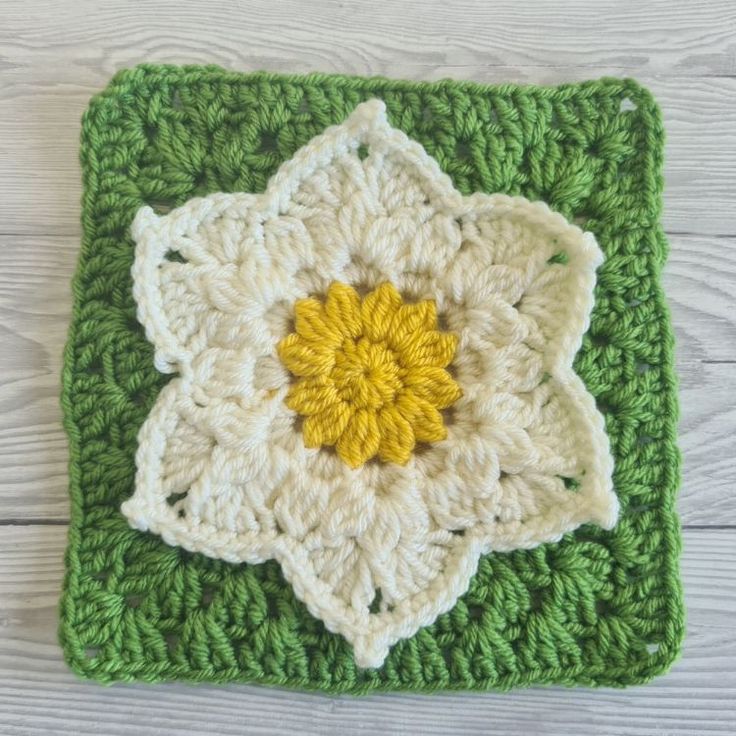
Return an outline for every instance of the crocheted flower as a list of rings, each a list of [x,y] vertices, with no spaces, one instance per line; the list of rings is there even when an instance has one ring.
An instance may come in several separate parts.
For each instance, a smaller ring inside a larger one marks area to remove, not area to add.
[[[302,428],[305,446],[315,449],[323,445],[336,445],[339,457],[354,469],[376,455],[386,462],[407,463],[417,441],[428,443],[444,439],[446,432],[439,409],[446,409],[461,396],[461,390],[445,369],[455,354],[457,336],[438,331],[435,303],[431,301],[403,305],[399,292],[388,281],[369,293],[363,301],[352,287],[336,282],[329,287],[324,305],[316,298],[299,300],[295,307],[296,332],[279,342],[278,353],[285,366],[300,379],[289,391],[285,400],[289,408],[307,417]]]
[[[176,374],[163,390],[140,432],[135,493],[121,508],[133,526],[160,534],[167,543],[235,563],[277,559],[294,591],[316,618],[352,643],[358,666],[380,666],[393,643],[430,624],[465,592],[482,554],[537,546],[591,521],[611,528],[618,514],[604,420],[571,365],[588,324],[596,269],[603,257],[593,238],[541,204],[502,195],[461,195],[423,148],[389,125],[382,102],[372,101],[359,105],[343,124],[326,130],[284,163],[262,194],[217,194],[191,201],[161,218],[145,207],[135,217],[134,296],[159,369]],[[452,405],[452,413],[442,418],[439,409]]]

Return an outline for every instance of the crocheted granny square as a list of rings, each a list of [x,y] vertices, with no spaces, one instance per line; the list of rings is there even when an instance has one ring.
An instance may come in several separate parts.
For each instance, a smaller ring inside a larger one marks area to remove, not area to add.
[[[646,681],[669,666],[681,647],[683,612],[677,566],[680,542],[674,504],[679,472],[671,331],[658,277],[668,249],[659,223],[663,134],[658,110],[647,92],[629,80],[602,80],[553,88],[409,82],[316,75],[237,74],[211,67],[144,66],[119,74],[91,104],[82,125],[84,241],[74,288],[75,301],[63,375],[63,404],[70,441],[72,514],[60,632],[66,657],[75,672],[99,680],[250,681],[339,692],[501,688],[538,683],[624,685]]]

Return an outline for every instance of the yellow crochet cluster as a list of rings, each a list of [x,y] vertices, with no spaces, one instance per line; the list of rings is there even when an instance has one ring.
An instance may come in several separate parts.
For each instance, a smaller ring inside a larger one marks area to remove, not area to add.
[[[286,403],[294,411],[305,417],[302,430],[306,447],[334,445],[340,458],[355,469],[376,455],[383,461],[406,464],[417,442],[432,442],[445,439],[446,432],[440,410],[449,407],[462,395],[461,389],[445,369],[453,359],[457,345],[457,336],[437,329],[436,307],[433,301],[405,304],[393,284],[384,283],[361,299],[353,287],[337,282],[329,287],[324,304],[316,298],[301,299],[295,303],[295,331],[279,343],[278,351],[283,364],[299,379],[289,390]]]

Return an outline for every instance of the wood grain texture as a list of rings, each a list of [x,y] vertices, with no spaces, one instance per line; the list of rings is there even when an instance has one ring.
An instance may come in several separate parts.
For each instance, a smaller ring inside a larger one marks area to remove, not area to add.
[[[77,681],[64,665],[56,641],[57,605],[66,535],[65,527],[8,527],[0,538],[0,706],[3,716],[0,732],[14,734],[141,734],[141,724],[147,725],[145,733],[160,736],[184,734],[313,734],[321,736],[364,733],[441,735],[448,734],[564,734],[590,736],[615,733],[619,736],[731,734],[736,717],[736,676],[728,667],[736,656],[736,621],[732,614],[736,604],[736,530],[686,531],[682,566],[689,614],[687,643],[682,657],[669,675],[649,685],[625,691],[547,688],[505,694],[420,696],[331,697],[245,686],[216,687],[175,685],[102,687]]]
[[[28,65],[43,66],[60,57],[72,62],[54,73],[72,84],[90,80],[99,85],[114,70],[143,58],[195,63],[215,63],[232,68],[259,65],[291,71],[334,70],[358,74],[369,68],[376,73],[390,73],[398,67],[409,71],[418,65],[443,68],[472,67],[505,70],[523,68],[536,78],[552,69],[587,70],[606,67],[619,74],[685,74],[692,77],[735,74],[736,10],[730,0],[696,0],[689,2],[620,0],[592,3],[585,0],[531,0],[523,4],[510,0],[482,3],[466,0],[444,3],[415,0],[362,2],[358,0],[323,0],[305,5],[301,0],[261,1],[240,4],[219,0],[203,4],[165,0],[153,4],[116,0],[102,4],[92,0],[64,3],[63,12],[51,9],[45,0],[3,0],[3,25],[13,53],[9,73],[22,77]]]
[[[736,527],[736,508],[736,133],[736,5],[730,0],[499,0],[494,2],[423,0],[328,0],[164,1],[156,2],[72,0],[4,0],[0,5],[0,528],[0,734],[97,734],[149,736],[209,734],[519,734],[724,735],[733,733],[736,720],[736,583]],[[235,70],[319,71],[418,79],[457,78],[487,82],[563,83],[607,75],[634,76],[651,89],[661,105],[667,129],[664,224],[670,235],[671,253],[664,280],[676,331],[682,412],[683,485],[678,505],[686,528],[683,567],[688,609],[688,633],[684,656],[669,675],[650,685],[625,691],[538,689],[501,695],[330,697],[252,687],[118,686],[107,689],[75,680],[63,664],[56,641],[57,609],[68,515],[66,439],[60,425],[59,374],[70,309],[70,280],[78,252],[81,189],[78,156],[79,119],[89,100],[117,70],[140,62],[213,63]]]
[[[0,270],[0,338],[2,342],[0,359],[0,519],[69,519],[67,463],[69,458],[66,437],[61,425],[60,378],[63,350],[71,312],[71,279],[79,247],[76,238],[31,238],[0,236],[2,263]]]
[[[698,235],[669,234],[670,252],[664,272],[663,285],[670,307],[677,340],[677,352],[683,371],[687,371],[686,363],[704,362],[709,363],[736,362],[736,238],[716,238]]]
[[[0,273],[0,331],[6,348],[0,362],[0,455],[5,470],[0,477],[1,516],[14,519],[67,521],[68,517],[67,467],[68,456],[58,400],[61,359],[71,308],[70,282],[78,252],[78,240],[73,237],[0,236],[3,267]],[[671,236],[672,254],[665,275],[665,288],[671,307],[678,340],[677,349],[682,401],[681,444],[685,459],[680,508],[684,524],[736,524],[736,496],[729,491],[736,473],[736,438],[731,430],[736,424],[736,366],[721,361],[736,361],[736,238]]]

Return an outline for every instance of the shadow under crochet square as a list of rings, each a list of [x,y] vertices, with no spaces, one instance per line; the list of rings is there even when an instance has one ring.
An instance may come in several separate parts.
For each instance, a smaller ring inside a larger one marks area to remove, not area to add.
[[[84,115],[81,143],[84,239],[74,286],[74,311],[64,362],[62,401],[71,448],[70,483],[72,514],[59,633],[68,663],[79,674],[102,682],[179,680],[260,683],[333,692],[484,690],[547,683],[620,686],[644,682],[668,668],[679,652],[684,626],[678,567],[680,537],[674,502],[680,476],[676,443],[677,407],[670,322],[658,278],[668,249],[660,225],[663,132],[659,112],[649,93],[630,80],[608,79],[551,88],[452,82],[421,83],[322,75],[239,74],[212,67],[143,66],[119,73]],[[154,369],[153,350],[137,320],[131,278],[134,248],[129,229],[138,208],[147,204],[160,214],[210,192],[261,192],[279,165],[327,126],[344,121],[357,104],[375,96],[385,101],[391,124],[422,144],[462,193],[499,192],[547,202],[556,211],[594,233],[606,259],[599,269],[591,324],[574,366],[604,416],[615,464],[614,485],[621,507],[619,522],[610,532],[587,524],[555,544],[482,558],[466,594],[433,624],[394,645],[382,668],[357,668],[350,645],[311,616],[273,562],[235,565],[184,551],[129,526],[119,507],[133,492],[138,431],[168,378]]]

